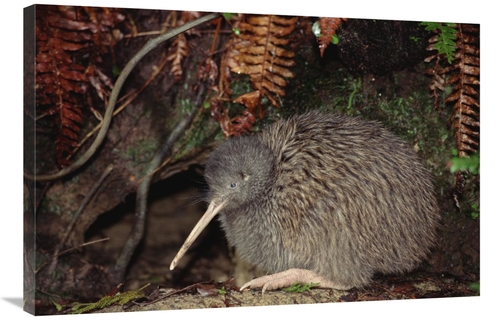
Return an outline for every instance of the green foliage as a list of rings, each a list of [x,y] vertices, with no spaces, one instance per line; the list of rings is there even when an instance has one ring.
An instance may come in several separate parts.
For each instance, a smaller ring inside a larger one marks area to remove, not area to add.
[[[135,141],[133,145],[132,145],[127,149],[125,158],[138,164],[142,163],[146,163],[151,160],[158,150],[158,146],[157,141],[152,139],[146,138]]]
[[[410,36],[410,40],[415,41],[413,42],[417,42],[420,41],[420,37],[412,36]]]
[[[313,34],[317,37],[321,37],[321,29],[319,25],[319,21],[316,21],[312,26],[312,30]]]
[[[222,13],[222,15],[226,21],[230,22],[230,21],[233,17],[236,14],[232,13],[229,13],[225,12],[227,13]],[[240,30],[238,28],[234,28],[233,26],[232,31],[233,33],[238,36],[240,35]]]
[[[472,204],[471,205],[472,211],[470,215],[471,218],[475,220],[479,217],[479,205],[478,203],[474,203]]]
[[[472,283],[468,286],[472,289],[478,291],[476,292],[480,292],[480,283],[478,282],[474,282]]]
[[[317,21],[312,25],[312,29],[311,29],[314,35],[318,38],[322,36],[321,29],[320,24],[319,26],[319,21]],[[330,42],[335,45],[336,45],[339,43],[339,39],[337,35],[335,34],[331,36],[331,38]]]
[[[455,24],[451,23],[422,22],[421,25],[425,26],[425,30],[430,31],[437,31],[438,33],[437,40],[434,44],[435,49],[438,50],[438,54],[443,54],[447,57],[447,61],[451,64],[454,58],[456,46],[455,40],[457,36],[457,30],[454,28]]]
[[[225,289],[224,288],[220,288],[219,290],[218,288],[218,294],[221,295],[225,295],[227,293]]]
[[[337,45],[339,43],[339,39],[337,35],[332,35],[331,38],[331,43],[335,45]]]
[[[311,288],[319,286],[320,285],[316,283],[312,283],[303,285],[301,285],[298,281],[291,286],[287,288],[283,288],[283,291],[290,292],[296,292],[301,293],[305,291],[311,291]]]
[[[361,88],[361,78],[358,78],[358,79],[357,83],[353,83],[353,90],[349,96],[348,105],[347,104],[347,109],[351,109],[353,107],[354,99],[356,94]]]
[[[453,153],[454,157],[451,159],[451,163],[450,172],[455,173],[458,171],[467,171],[477,176],[480,172],[480,159],[479,152],[475,153],[469,157],[456,157],[456,149]]]
[[[452,149],[452,155],[454,156],[450,161],[450,173],[462,172],[466,172],[475,176],[478,176],[480,173],[480,156],[479,152],[474,153],[469,157],[458,157],[458,152],[456,149]],[[464,209],[466,212],[470,212],[469,217],[474,220],[478,219],[480,211],[479,206],[479,199],[476,197],[465,202]],[[470,175],[468,179],[471,179]]]
[[[118,77],[120,74],[122,70],[117,66],[115,65],[112,66],[112,71],[113,77]]]
[[[63,310],[63,306],[60,304],[59,304],[55,301],[51,299],[52,302],[56,308],[57,311],[61,311]]]
[[[234,14],[235,13],[224,13],[222,14],[224,18],[228,21],[230,21]]]
[[[99,301],[91,303],[73,303],[71,306],[71,314],[80,314],[93,311],[98,309],[102,309],[116,303],[122,305],[123,305],[133,300],[145,297],[140,291],[149,285],[147,285],[135,291],[120,292],[115,295],[111,296],[106,296],[102,297]]]

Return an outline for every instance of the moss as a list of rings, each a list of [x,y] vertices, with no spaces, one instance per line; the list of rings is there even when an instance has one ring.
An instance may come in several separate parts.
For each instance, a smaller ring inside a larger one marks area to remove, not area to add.
[[[302,293],[306,291],[311,292],[311,288],[317,287],[320,285],[316,283],[312,283],[301,285],[299,282],[295,283],[291,286],[286,288],[283,288],[283,291],[289,292],[293,292]]]
[[[146,287],[150,285],[148,284],[140,289],[134,291],[120,292],[114,295],[105,296],[96,302],[90,303],[74,303],[68,306],[72,314],[79,314],[86,313],[102,309],[114,304],[124,305],[134,300],[146,297],[141,291]]]
[[[182,137],[178,143],[180,150],[174,157],[176,160],[181,158],[190,152],[194,150],[199,148],[203,148],[211,144],[212,141],[217,137],[222,135],[220,128],[216,122],[211,119],[209,112],[203,112],[197,120],[192,124],[191,129],[187,134]]]
[[[179,102],[180,108],[177,110],[181,110],[181,113],[184,114],[190,114],[196,106],[195,107],[193,103],[190,99],[186,98],[184,99],[180,99]]]
[[[134,166],[141,164],[148,163],[156,153],[158,149],[158,144],[156,140],[149,138],[144,139],[136,140],[133,145],[129,146],[127,150],[125,155],[125,159],[134,163]]]

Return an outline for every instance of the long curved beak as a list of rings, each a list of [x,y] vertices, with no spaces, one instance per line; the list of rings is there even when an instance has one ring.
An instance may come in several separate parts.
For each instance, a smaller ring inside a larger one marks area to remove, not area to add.
[[[226,201],[223,202],[218,205],[213,201],[212,201],[204,214],[192,230],[190,234],[187,238],[175,257],[172,261],[170,266],[170,270],[173,270],[186,252],[199,235],[213,218],[214,218],[225,205]]]

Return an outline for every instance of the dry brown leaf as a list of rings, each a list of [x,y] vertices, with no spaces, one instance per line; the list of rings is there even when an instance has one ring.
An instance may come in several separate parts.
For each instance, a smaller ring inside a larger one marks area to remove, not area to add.
[[[246,108],[250,110],[251,113],[255,113],[255,110],[262,110],[261,105],[261,99],[260,92],[261,91],[258,90],[251,92],[240,96],[233,100],[234,103],[239,103],[245,105]],[[263,115],[258,115],[262,118]]]

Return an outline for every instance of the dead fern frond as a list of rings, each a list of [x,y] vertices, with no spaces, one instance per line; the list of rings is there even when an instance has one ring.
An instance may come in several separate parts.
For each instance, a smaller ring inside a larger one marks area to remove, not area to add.
[[[36,11],[36,55],[35,60],[37,113],[44,115],[55,115],[54,121],[57,131],[55,145],[57,164],[62,167],[69,165],[67,157],[77,145],[81,125],[83,121],[82,114],[83,101],[88,89],[89,76],[94,74],[88,67],[76,61],[76,57],[81,57],[91,54],[91,59],[98,59],[100,53],[113,42],[110,27],[116,22],[121,21],[125,18],[119,12],[107,9],[100,11],[93,8],[57,6],[47,6],[39,5]],[[87,59],[87,65],[92,62]]]
[[[452,114],[448,122],[453,130],[458,151],[458,157],[468,157],[472,154],[479,151],[480,109],[479,95],[480,75],[479,42],[479,27],[475,25],[461,24],[447,24],[445,29],[440,24],[432,23],[426,23],[428,31],[431,27],[437,34],[430,38],[428,50],[434,52],[424,60],[428,62],[435,61],[435,66],[426,72],[433,77],[430,87],[434,100],[434,106],[439,110],[441,92],[445,91],[445,86],[452,86],[452,92],[441,101],[445,104],[453,104]],[[464,172],[457,171],[454,195],[455,202],[459,208],[458,199],[462,192],[465,182]],[[439,30],[445,30],[445,35],[439,34]],[[455,30],[453,34],[450,29]]]
[[[190,49],[186,38],[184,34],[180,34],[175,38],[171,47],[168,54],[167,59],[171,64],[170,72],[174,77],[175,82],[180,81],[183,73],[182,63],[185,58],[189,55]]]
[[[183,73],[183,69],[182,64],[184,60],[190,53],[190,49],[186,35],[183,33],[176,36],[168,51],[167,60],[171,63],[170,72],[174,77],[174,81],[176,82],[180,81]],[[177,19],[177,12],[173,11],[169,17],[174,20],[172,24],[173,27],[177,27],[182,25],[201,16],[200,12],[180,12],[180,17],[181,18]],[[193,34],[200,35],[195,28],[188,31],[187,34]]]
[[[344,21],[347,21],[347,18],[335,18],[321,17],[313,26],[313,30],[318,42],[318,46],[320,50],[320,56],[323,57],[324,52],[327,46],[335,39],[337,30]]]
[[[480,31],[476,26],[464,24],[457,24],[457,48],[452,66],[450,72],[454,72],[445,84],[453,86],[453,91],[443,102],[453,104],[453,112],[449,122],[452,126],[457,144],[459,157],[465,157],[479,150],[479,110],[480,106],[479,99],[479,75],[480,77],[478,37]]]
[[[434,60],[434,67],[426,69],[426,74],[432,77],[431,82],[429,86],[430,91],[433,98],[433,105],[436,110],[441,110],[440,105],[440,98],[441,92],[443,92],[445,88],[444,87],[446,81],[444,76],[446,71],[441,65],[442,64],[440,55],[436,53],[428,57],[423,61],[430,62]],[[427,50],[434,50],[433,46],[431,45],[427,47]]]
[[[218,97],[211,100],[211,113],[214,119],[219,122],[226,137],[240,135],[250,131],[257,116],[263,119],[262,98],[266,96],[275,107],[281,107],[281,97],[285,95],[284,89],[287,84],[287,79],[295,76],[288,68],[295,66],[295,53],[284,48],[290,43],[288,37],[294,30],[298,17],[288,18],[284,17],[272,16],[241,15],[233,16],[232,28],[234,32],[226,43],[225,52],[220,62],[219,75]],[[232,73],[249,75],[251,85],[254,91],[246,93],[232,100],[233,102],[243,104],[247,109],[237,116],[230,119],[226,108],[222,107],[222,101],[229,101],[232,93],[230,88]]]
[[[79,50],[87,46],[91,34],[78,32],[82,27],[80,23],[71,24],[68,19],[63,18],[61,12],[54,7],[43,7],[36,9],[36,36],[37,52],[35,60],[37,101],[37,106],[47,106],[46,114],[57,114],[55,121],[58,133],[56,137],[56,158],[60,166],[65,166],[69,164],[65,159],[67,154],[76,146],[82,120],[82,114],[79,103],[87,89],[87,80],[85,76],[85,67],[72,62],[71,53]],[[72,26],[72,30],[62,29],[62,26]]]
[[[458,156],[463,157],[479,150],[479,78],[480,72],[479,61],[479,30],[477,26],[464,24],[448,24],[447,29],[453,28],[456,32],[451,43],[450,36],[445,40],[438,34],[430,38],[428,49],[432,54],[424,60],[428,62],[435,61],[433,69],[428,69],[427,73],[433,77],[430,87],[435,101],[435,107],[439,108],[441,92],[444,92],[446,86],[452,86],[452,92],[441,102],[453,104],[453,111],[449,121],[453,129],[458,149]],[[446,48],[442,41],[454,44],[453,50]],[[450,52],[453,52],[453,59],[450,64],[446,64]]]
[[[244,17],[236,27],[240,30],[240,35],[233,34],[228,43],[228,50],[225,56],[226,63],[232,72],[239,74],[246,74],[250,76],[251,85],[259,94],[260,99],[265,95],[275,107],[280,107],[281,105],[278,101],[285,93],[284,88],[287,83],[286,79],[294,77],[294,74],[288,69],[295,65],[294,57],[294,53],[284,48],[290,42],[287,38],[293,31],[298,18],[296,17],[289,18],[273,16],[256,16],[250,15]],[[258,107],[258,113],[260,117],[264,116],[259,102]],[[256,114],[255,109],[249,111]]]
[[[422,22],[422,24],[426,30],[434,33],[435,35],[428,39],[429,44],[426,49],[432,53],[423,60],[428,63],[434,61],[434,66],[426,70],[426,73],[432,77],[430,88],[432,97],[434,98],[434,107],[436,110],[440,110],[441,97],[441,92],[444,92],[447,74],[451,69],[451,64],[455,55],[456,45],[455,41],[456,37],[456,24],[452,23]]]

